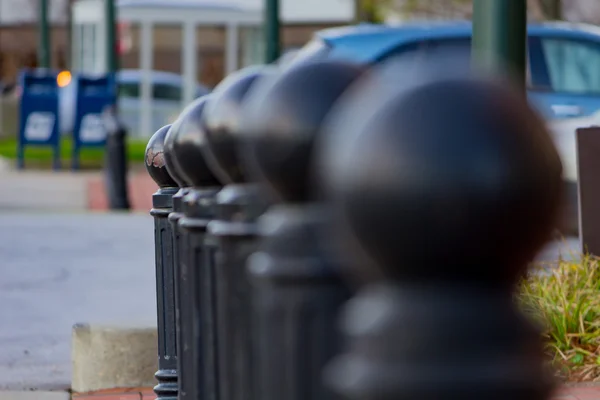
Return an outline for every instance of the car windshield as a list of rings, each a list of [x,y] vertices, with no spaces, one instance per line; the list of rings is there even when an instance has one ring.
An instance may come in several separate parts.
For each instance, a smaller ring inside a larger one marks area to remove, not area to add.
[[[152,95],[153,99],[160,100],[178,101],[181,100],[182,93],[181,86],[167,83],[155,82],[152,86]],[[141,93],[140,88],[140,83],[136,82],[121,82],[119,85],[119,96],[127,98],[140,98]]]

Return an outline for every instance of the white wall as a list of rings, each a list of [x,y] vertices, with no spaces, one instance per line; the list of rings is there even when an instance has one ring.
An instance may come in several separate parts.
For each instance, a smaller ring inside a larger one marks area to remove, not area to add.
[[[351,22],[354,17],[354,0],[280,0],[282,21],[290,23],[299,22]],[[37,19],[37,12],[38,0],[0,0],[0,25],[26,23],[34,23]],[[68,0],[50,0],[50,19],[52,23],[66,23]],[[243,6],[262,9],[265,0],[227,0]],[[211,0],[212,3],[219,3],[219,0]],[[170,0],[163,0],[167,5]],[[196,0],[200,3],[204,0]]]
[[[350,22],[354,19],[355,11],[355,0],[280,0],[281,16],[282,20],[287,23],[302,22]],[[259,8],[263,8],[264,0],[238,0],[240,4]]]
[[[37,21],[39,0],[0,0],[0,25],[11,25],[23,23],[33,23]],[[66,22],[67,16],[67,8],[68,0],[49,0],[49,18],[52,23],[62,23]]]

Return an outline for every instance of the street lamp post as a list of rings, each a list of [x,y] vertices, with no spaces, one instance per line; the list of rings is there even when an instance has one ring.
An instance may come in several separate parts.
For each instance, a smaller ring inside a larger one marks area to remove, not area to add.
[[[38,67],[47,69],[51,67],[50,50],[50,28],[48,18],[48,14],[49,0],[39,0],[39,27],[38,31],[39,35],[38,52]]]
[[[522,0],[473,0],[473,44],[474,60],[482,67],[494,73],[500,73],[507,74],[517,82],[519,86],[525,88],[526,82],[526,53],[527,31],[527,9],[526,2]]]
[[[106,40],[107,44],[106,49],[107,52],[106,57],[106,69],[108,73],[116,73],[118,69],[118,56],[117,51],[116,28],[116,19],[115,0],[105,0],[106,26]]]
[[[280,55],[280,26],[279,11],[280,7],[279,0],[265,0],[265,20],[264,24],[265,28],[266,54],[266,62],[271,63],[277,60]]]

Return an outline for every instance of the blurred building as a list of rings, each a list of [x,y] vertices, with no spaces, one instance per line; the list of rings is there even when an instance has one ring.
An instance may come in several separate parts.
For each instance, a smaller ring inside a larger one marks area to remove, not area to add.
[[[20,67],[36,67],[36,60],[38,0],[0,0],[0,76],[4,81],[13,82]],[[284,50],[299,47],[309,40],[314,31],[327,27],[346,24],[352,21],[354,16],[354,5],[352,0],[281,0],[281,13],[284,24],[282,37]],[[212,86],[222,79],[224,66],[226,35],[223,25],[197,28],[198,80]],[[70,3],[84,0],[50,0],[50,17],[52,29],[52,67],[63,69],[68,68],[71,51],[68,25]],[[181,60],[181,26],[156,25],[153,30],[154,56],[154,69],[180,73],[182,69]],[[138,26],[121,24],[120,34],[126,45],[122,47],[121,64],[122,68],[139,68],[140,31]],[[253,42],[255,47],[249,51],[247,45],[240,57],[244,64],[260,62],[263,53],[262,33],[258,31],[240,30],[241,39]],[[264,0],[233,0],[243,6],[261,8]],[[138,2],[151,1],[163,1],[167,6],[170,0],[133,0]],[[73,35],[80,34],[74,29]],[[201,2],[207,0],[188,0]]]

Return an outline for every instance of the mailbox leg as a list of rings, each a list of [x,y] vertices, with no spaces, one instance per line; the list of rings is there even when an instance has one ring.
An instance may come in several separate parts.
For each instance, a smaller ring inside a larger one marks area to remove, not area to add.
[[[24,156],[25,158],[24,151],[24,146],[21,139],[18,141],[17,148],[17,169],[21,170],[24,169],[25,165],[25,161]]]
[[[76,140],[74,138],[73,140],[72,161],[72,170],[77,172],[80,168],[80,149],[78,144]]]

